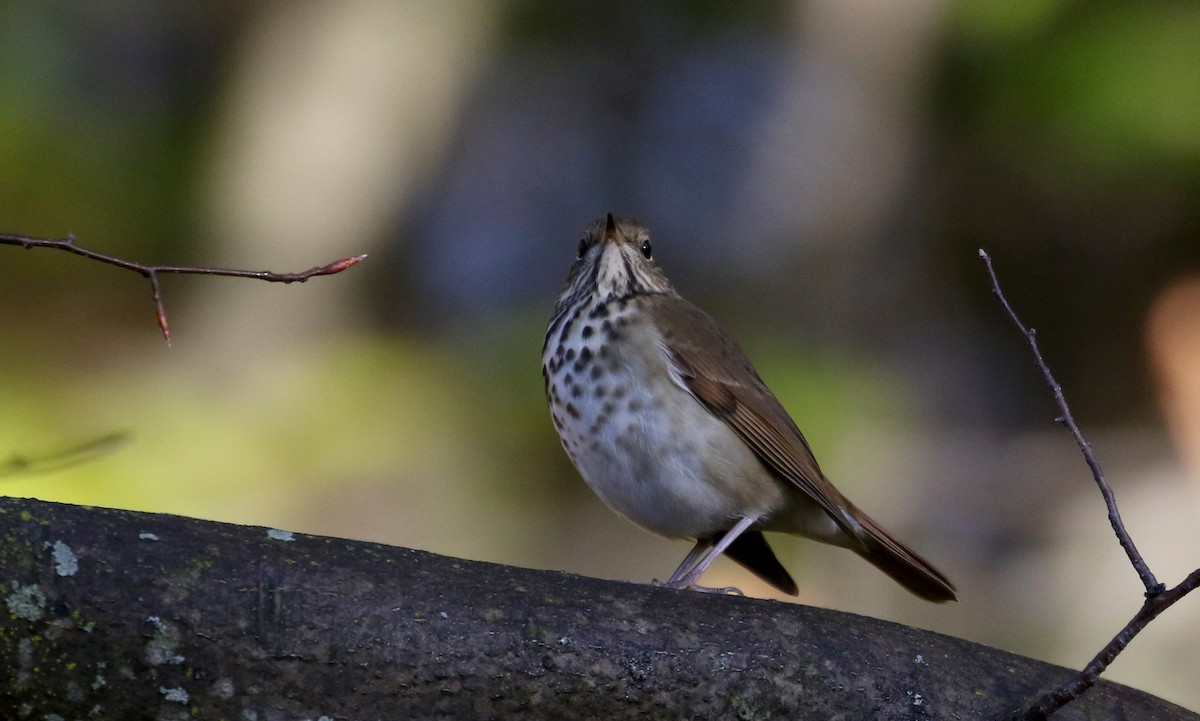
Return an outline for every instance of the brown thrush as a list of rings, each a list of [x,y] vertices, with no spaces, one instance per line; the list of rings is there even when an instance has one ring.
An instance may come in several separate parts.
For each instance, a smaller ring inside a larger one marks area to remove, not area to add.
[[[798,588],[762,536],[762,531],[784,531],[853,550],[919,597],[938,603],[956,599],[955,588],[942,573],[891,535],[842,495],[825,477],[800,430],[759,376],[741,349],[710,316],[681,298],[654,261],[649,232],[635,221],[608,217],[590,224],[578,242],[578,259],[571,269],[545,336],[542,367],[553,422],[568,455],[595,493],[612,509],[651,531],[672,538],[696,538],[696,545],[665,584],[669,587],[738,592],[734,589],[705,589],[696,581],[722,552],[780,590],[795,595]]]

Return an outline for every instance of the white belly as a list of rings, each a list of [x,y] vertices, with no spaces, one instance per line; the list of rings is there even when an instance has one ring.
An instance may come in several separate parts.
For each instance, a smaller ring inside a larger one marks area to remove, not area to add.
[[[652,327],[631,323],[623,326],[620,341],[603,345],[602,335],[593,333],[588,340],[575,336],[572,362],[549,374],[548,386],[561,400],[550,405],[567,453],[591,488],[608,506],[647,529],[669,537],[697,537],[725,530],[745,516],[763,517],[787,504],[785,491],[734,432],[673,381],[667,372],[667,358]],[[569,335],[576,335],[579,329],[572,326]],[[578,365],[582,353],[588,362]]]

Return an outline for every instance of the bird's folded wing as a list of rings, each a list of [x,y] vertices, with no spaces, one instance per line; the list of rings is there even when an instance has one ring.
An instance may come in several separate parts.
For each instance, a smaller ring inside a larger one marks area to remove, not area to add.
[[[747,386],[728,380],[719,380],[706,373],[702,358],[699,363],[684,350],[669,349],[673,373],[689,393],[736,432],[770,470],[792,483],[810,497],[853,537],[858,537],[861,530],[856,520],[846,512],[845,499],[824,476],[804,436],[779,402],[765,387]],[[758,385],[762,382],[753,374]]]

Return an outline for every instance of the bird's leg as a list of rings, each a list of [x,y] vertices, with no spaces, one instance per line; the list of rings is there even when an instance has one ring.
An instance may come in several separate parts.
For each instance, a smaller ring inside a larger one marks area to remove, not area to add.
[[[734,587],[717,588],[700,586],[697,582],[710,565],[744,532],[757,521],[757,517],[744,517],[714,544],[710,541],[700,540],[670,579],[663,585],[669,588],[680,589],[685,588],[705,592],[745,596],[740,590]],[[692,564],[706,549],[710,549],[696,563]]]
[[[677,583],[693,566],[703,554],[707,550],[714,544],[711,538],[701,538],[689,552],[667,582],[661,583],[656,580],[654,584],[670,586]]]

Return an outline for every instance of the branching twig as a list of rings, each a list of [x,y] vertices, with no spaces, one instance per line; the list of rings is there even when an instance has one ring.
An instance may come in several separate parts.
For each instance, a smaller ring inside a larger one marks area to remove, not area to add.
[[[1035,330],[1024,325],[1002,291],[990,257],[983,249],[978,252],[986,266],[994,293],[1010,318],[1025,338],[1034,356],[1035,362],[1052,391],[1061,413],[1057,420],[1069,429],[1081,451],[1105,500],[1111,525],[1145,588],[1145,600],[1140,610],[1112,640],[1108,643],[1074,679],[1059,688],[1045,694],[1029,709],[1014,717],[1031,721],[1041,721],[1081,695],[1095,684],[1101,674],[1147,624],[1185,595],[1200,586],[1200,569],[1195,570],[1176,586],[1168,590],[1156,578],[1137,549],[1122,522],[1116,500],[1090,444],[1082,434],[1070,410],[1061,387],[1052,374],[1040,351]]]
[[[1114,638],[1099,652],[1077,676],[1059,688],[1045,694],[1031,707],[1022,714],[1018,714],[1015,718],[1027,721],[1042,721],[1067,704],[1080,696],[1095,684],[1101,674],[1147,624],[1185,595],[1200,586],[1200,569],[1196,569],[1178,585],[1146,599],[1138,612]]]
[[[49,248],[61,250],[87,258],[136,272],[150,281],[158,324],[165,340],[170,343],[170,332],[159,283],[159,274],[195,274],[253,278],[270,282],[294,283],[306,281],[310,278],[338,273],[356,264],[368,256],[365,254],[344,258],[325,265],[294,273],[284,273],[203,267],[148,265],[126,260],[76,245],[73,235],[69,234],[64,239],[51,239],[35,238],[13,234],[0,233],[0,244],[19,245],[27,249],[36,248]]]

